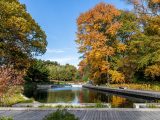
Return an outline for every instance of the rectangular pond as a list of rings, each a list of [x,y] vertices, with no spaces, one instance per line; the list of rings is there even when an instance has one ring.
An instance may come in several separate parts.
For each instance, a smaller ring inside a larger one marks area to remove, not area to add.
[[[157,99],[146,98],[142,98],[127,96],[121,95],[98,91],[90,89],[79,87],[72,87],[66,86],[68,87],[54,88],[46,90],[35,90],[33,94],[31,94],[27,93],[26,96],[34,98],[37,101],[43,103],[80,103],[110,103],[113,109],[114,108],[133,108],[133,103],[152,103],[157,101]]]

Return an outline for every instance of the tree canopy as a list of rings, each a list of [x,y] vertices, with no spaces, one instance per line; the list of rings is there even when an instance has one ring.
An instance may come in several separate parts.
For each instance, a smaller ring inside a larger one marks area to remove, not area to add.
[[[47,69],[48,67],[50,78],[49,76],[50,80],[54,80],[69,81],[75,81],[77,76],[75,75],[79,74],[77,72],[77,68],[75,66],[67,64],[66,65],[54,64],[49,64],[49,65],[45,62]]]
[[[88,76],[89,79],[93,79],[96,84],[100,84],[105,83],[110,81],[114,83],[131,82],[137,77],[141,77],[142,79],[146,79],[159,80],[160,76],[160,29],[160,18],[159,14],[160,10],[160,0],[126,0],[134,6],[134,11],[130,11],[118,10],[114,6],[104,3],[100,3],[90,10],[86,12],[81,14],[77,20],[77,24],[78,28],[77,37],[78,38],[76,41],[79,46],[79,51],[82,55],[79,69],[82,76]]]
[[[1,0],[0,3],[0,60],[1,64],[8,64],[12,65],[17,68],[21,68],[21,69],[29,67],[30,59],[35,56],[44,54],[45,53],[47,44],[46,37],[45,33],[41,28],[35,21],[27,11],[25,5],[21,4],[18,0]]]
[[[53,61],[46,60],[48,61],[34,59],[34,61],[27,71],[25,78],[25,80],[29,83],[34,83],[32,82],[39,83],[43,83],[53,81],[51,80],[58,81],[74,81],[80,78],[79,76],[79,72],[78,72],[76,67],[72,65],[67,64],[65,65],[61,65],[57,62]]]
[[[147,0],[139,1],[135,2],[135,0],[133,0],[132,3],[135,7],[134,6],[135,13],[136,11],[137,18],[139,21],[139,26],[141,26],[141,30],[142,32],[134,37],[130,45],[132,55],[131,53],[130,56],[133,58],[137,67],[137,72],[141,71],[144,75],[150,79],[158,80],[160,77],[160,35],[160,1],[158,0]]]
[[[49,82],[49,71],[46,67],[43,61],[39,60],[37,60],[35,59],[34,61],[27,71],[26,76],[24,77],[27,82],[32,83],[34,82],[37,83]]]
[[[83,59],[81,64],[86,65],[83,67],[89,67],[90,75],[89,74],[90,79],[94,79],[96,83],[101,82],[106,82],[107,78],[108,75],[112,76],[113,80],[117,81],[121,81],[125,80],[123,74],[118,71],[114,66],[112,59],[115,54],[122,53],[126,48],[126,47],[123,43],[118,40],[117,39],[117,34],[118,30],[122,25],[120,21],[118,21],[118,17],[121,15],[120,11],[113,6],[108,4],[102,3],[101,3],[97,5],[92,9],[85,13],[81,14],[77,20],[78,29],[78,33],[77,34],[78,40],[76,41],[79,45],[79,52],[84,54],[83,55]]]
[[[17,86],[15,87],[22,85],[25,72],[30,66],[33,61],[33,57],[44,54],[46,51],[47,42],[46,39],[46,34],[27,11],[25,5],[21,4],[20,4],[19,0],[0,0],[0,74],[0,83],[2,83],[0,86],[0,96],[2,96],[5,92],[5,94],[10,91],[12,95],[16,91],[14,87]],[[43,77],[43,73],[42,75],[37,77]],[[14,91],[12,89],[13,87]],[[33,72],[32,75],[34,74]],[[37,79],[32,79],[35,80]]]

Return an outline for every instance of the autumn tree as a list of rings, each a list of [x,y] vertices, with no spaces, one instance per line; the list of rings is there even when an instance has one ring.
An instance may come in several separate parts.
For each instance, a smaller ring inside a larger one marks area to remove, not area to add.
[[[137,16],[138,21],[139,19],[139,24],[141,32],[141,34],[135,35],[136,36],[132,38],[132,41],[130,45],[131,52],[130,54],[132,60],[133,58],[135,62],[133,63],[136,65],[137,69],[136,68],[137,73],[143,73],[139,75],[143,75],[152,79],[158,80],[160,77],[160,34],[160,1],[158,0],[131,0],[133,1],[129,1],[134,5],[134,9]]]
[[[19,72],[16,71],[12,66],[8,67],[9,66],[2,66],[4,67],[0,67],[0,106],[4,106],[8,105],[8,103],[9,99],[13,99],[11,100],[15,99],[13,98],[16,92],[16,94],[17,94],[21,92],[22,88],[23,87],[20,87],[23,83],[24,82],[23,79],[24,72],[23,71]]]
[[[134,6],[135,13],[140,17],[147,15],[156,16],[160,15],[159,14],[160,6],[160,0],[126,0]]]
[[[78,29],[77,36],[78,39],[75,41],[78,43],[79,47],[79,52],[83,54],[83,61],[82,59],[83,65],[87,65],[88,68],[90,73],[89,76],[90,79],[93,79],[96,84],[104,83],[108,82],[106,80],[110,81],[109,80],[109,75],[111,78],[112,82],[123,82],[124,80],[124,75],[118,71],[116,67],[112,64],[112,59],[115,55],[124,51],[125,49],[125,45],[117,39],[117,32],[119,28],[120,28],[122,24],[118,20],[118,18],[121,14],[119,10],[118,10],[113,6],[108,4],[102,3],[101,3],[97,5],[92,9],[86,12],[81,14],[77,20]],[[85,67],[87,66],[82,66]]]
[[[46,50],[46,46],[47,44],[46,40],[46,36],[44,32],[31,16],[26,10],[26,7],[17,0],[0,0],[0,63],[2,64],[6,64],[13,65],[15,68],[22,69],[29,67],[30,61],[31,58],[35,56],[44,54]]]
[[[2,97],[3,93],[7,93],[8,90],[12,88],[10,87],[21,85],[23,81],[23,77],[24,73],[22,71],[21,73],[16,71],[16,70],[11,67],[9,68],[5,66],[1,67],[0,68],[0,72],[1,70],[0,75],[0,97]]]

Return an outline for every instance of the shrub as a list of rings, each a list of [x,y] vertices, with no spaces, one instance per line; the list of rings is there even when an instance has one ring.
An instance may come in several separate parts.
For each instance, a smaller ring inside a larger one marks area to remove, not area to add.
[[[43,120],[78,120],[78,118],[77,118],[72,114],[70,113],[66,110],[57,110],[57,111],[46,116]]]
[[[1,98],[3,94],[9,91],[10,88],[12,88],[16,86],[22,85],[23,81],[23,78],[24,72],[21,72],[14,69],[13,67],[1,66],[0,69],[0,96]],[[13,93],[13,92],[14,91],[10,92]]]
[[[10,117],[6,117],[2,116],[4,117],[0,117],[0,120],[12,120],[14,119]]]
[[[106,107],[102,104],[104,103],[99,102],[97,104],[96,102],[95,108],[103,108]]]

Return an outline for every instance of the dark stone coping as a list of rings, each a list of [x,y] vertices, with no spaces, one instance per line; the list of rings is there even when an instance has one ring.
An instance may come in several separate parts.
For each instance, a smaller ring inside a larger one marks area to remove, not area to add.
[[[109,92],[117,94],[125,95],[130,96],[142,97],[149,98],[153,98],[160,99],[160,92],[148,91],[139,90],[125,89],[111,88],[99,86],[87,85],[83,85],[84,89],[85,88],[96,90],[105,92]]]

